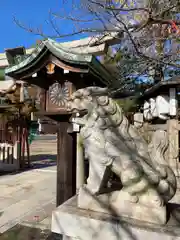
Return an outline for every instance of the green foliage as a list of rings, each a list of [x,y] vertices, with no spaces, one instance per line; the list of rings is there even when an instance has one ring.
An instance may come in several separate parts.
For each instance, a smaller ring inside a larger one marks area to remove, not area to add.
[[[176,41],[178,43],[180,43],[180,38],[177,38]],[[180,54],[180,50],[179,53],[177,54]]]
[[[28,140],[30,145],[32,142],[36,137],[38,133],[37,134],[38,130],[38,124],[31,124],[29,132]]]
[[[5,70],[6,69],[2,68],[0,70],[0,81],[4,81],[5,79]]]

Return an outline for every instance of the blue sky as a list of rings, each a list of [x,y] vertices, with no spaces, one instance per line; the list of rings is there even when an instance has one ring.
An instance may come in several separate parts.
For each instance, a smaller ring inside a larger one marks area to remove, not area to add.
[[[49,10],[51,9],[57,12],[60,11],[62,12],[62,8],[69,12],[71,11],[71,5],[66,3],[62,5],[60,0],[32,0],[28,1],[20,0],[1,0],[0,11],[0,25],[1,31],[0,48],[0,52],[3,52],[7,48],[11,48],[19,46],[23,46],[28,47],[32,46],[40,37],[26,31],[22,29],[15,24],[13,20],[13,16],[14,16],[23,23],[27,25],[27,26],[31,25],[32,27],[41,26],[46,33],[51,34],[55,34],[52,30],[52,25],[45,23],[48,19],[49,14]],[[59,26],[59,30],[63,33],[68,33],[72,30],[72,26],[69,22],[65,21],[61,21],[61,23]],[[64,2],[72,2],[69,0],[64,0]],[[78,36],[75,36],[74,39],[78,39]],[[71,40],[69,39],[63,39],[66,40]]]

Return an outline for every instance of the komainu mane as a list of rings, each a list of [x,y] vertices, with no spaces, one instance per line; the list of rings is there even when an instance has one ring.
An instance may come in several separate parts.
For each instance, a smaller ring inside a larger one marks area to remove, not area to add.
[[[89,87],[77,90],[72,96],[69,102],[69,110],[75,112],[79,112],[80,116],[73,121],[81,126],[80,134],[82,138],[86,155],[89,161],[89,177],[87,181],[86,189],[93,195],[99,195],[103,193],[103,186],[107,185],[108,181],[107,172],[107,168],[119,177],[123,187],[118,193],[119,201],[126,200],[132,203],[139,203],[148,206],[154,206],[158,207],[162,206],[174,196],[176,189],[176,180],[174,174],[165,161],[164,154],[168,146],[166,132],[161,130],[156,131],[152,139],[152,142],[148,145],[135,127],[129,123],[120,106],[113,99],[109,97],[107,89],[96,87]],[[81,115],[82,110],[87,110],[86,115]]]

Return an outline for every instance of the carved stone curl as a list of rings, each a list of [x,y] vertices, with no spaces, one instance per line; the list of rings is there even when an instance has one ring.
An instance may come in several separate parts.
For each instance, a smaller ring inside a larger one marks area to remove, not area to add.
[[[132,209],[136,208],[135,213],[132,217],[141,218],[136,207],[139,204],[145,207],[143,211],[150,207],[160,209],[159,211],[165,213],[165,203],[173,197],[176,191],[176,179],[174,174],[167,164],[163,155],[168,145],[166,134],[164,131],[156,131],[149,146],[134,126],[129,123],[120,106],[113,99],[109,97],[107,89],[96,87],[89,87],[84,89],[80,89],[73,93],[68,105],[70,111],[79,112],[80,117],[74,119],[74,122],[81,125],[81,134],[86,155],[89,161],[89,175],[87,183],[79,194],[79,207],[88,208],[92,210],[98,210],[102,207],[97,208],[89,205],[85,199],[83,200],[83,195],[88,192],[88,196],[106,198],[105,203],[110,207],[117,210],[125,206],[133,211]],[[115,173],[119,178],[122,184],[122,188],[118,190],[113,189],[112,187],[108,188],[109,174],[111,172]],[[85,110],[88,113],[82,116],[81,112]],[[165,221],[165,215],[163,215],[161,223]],[[124,215],[131,217],[129,213]],[[152,218],[152,221],[158,222]]]

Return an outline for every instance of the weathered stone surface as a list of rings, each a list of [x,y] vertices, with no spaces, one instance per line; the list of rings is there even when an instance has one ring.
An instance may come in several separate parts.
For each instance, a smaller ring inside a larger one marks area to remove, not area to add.
[[[167,133],[163,130],[159,130],[155,131],[149,145],[134,126],[130,124],[128,120],[123,113],[123,111],[116,101],[109,97],[108,89],[96,87],[88,87],[84,89],[80,89],[73,93],[68,103],[69,110],[75,113],[79,113],[79,117],[73,118],[73,123],[77,123],[81,126],[80,135],[81,136],[86,157],[89,161],[89,175],[85,187],[86,191],[80,190],[79,195],[78,206],[85,209],[90,209],[96,211],[101,211],[102,209],[94,199],[103,198],[108,208],[114,208],[118,214],[139,219],[143,217],[147,220],[161,224],[166,222],[166,210],[165,205],[174,195],[176,191],[176,179],[172,170],[168,165],[165,159],[165,155],[168,145]],[[112,173],[118,176],[123,188],[114,190],[110,183]],[[149,207],[154,211],[155,216],[159,216],[159,218],[153,217],[147,211]],[[112,191],[111,195],[105,194]],[[89,197],[85,196],[88,191]],[[144,217],[141,211],[145,213]]]
[[[48,216],[50,216],[52,211],[55,207],[56,191],[56,167],[54,167],[54,172],[51,166],[51,171],[45,168],[41,171],[41,169],[33,170],[13,175],[5,176],[0,177],[0,230],[0,234],[19,223],[27,222],[28,221],[31,226],[35,225],[38,221],[32,216],[38,216],[39,220],[41,221]]]
[[[88,193],[85,189],[81,188],[79,192],[78,205],[78,207],[83,209],[90,210],[103,213],[107,213],[116,216],[123,217],[132,218],[145,221],[148,222],[155,223],[161,225],[165,224],[167,221],[166,206],[156,206],[149,208],[148,206],[136,203],[133,203],[120,197],[118,199],[118,191],[114,192],[111,193],[113,194],[102,194],[98,196],[95,196]]]
[[[174,222],[170,221],[171,222],[164,226],[160,226],[156,224],[152,224],[145,222],[143,218],[142,221],[134,221],[133,219],[125,218],[115,217],[111,214],[100,213],[98,212],[81,209],[77,207],[76,198],[73,198],[68,201],[59,207],[53,212],[52,219],[52,226],[51,228],[52,232],[59,234],[66,235],[64,239],[81,240],[102,240],[106,239],[111,240],[150,240],[157,240],[161,239],[166,240],[179,240],[180,236],[179,221]]]
[[[138,113],[140,112],[134,114],[134,126],[138,128],[142,127],[144,121],[143,117],[143,113]]]
[[[50,229],[51,221],[51,216],[53,209],[54,211],[56,207],[56,203],[57,202],[53,201],[49,203],[48,203],[43,206],[43,208],[35,209],[35,210],[31,212],[22,219],[22,223],[20,224],[27,226],[31,226],[38,227],[39,225],[43,226],[47,229]]]

